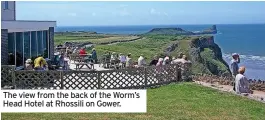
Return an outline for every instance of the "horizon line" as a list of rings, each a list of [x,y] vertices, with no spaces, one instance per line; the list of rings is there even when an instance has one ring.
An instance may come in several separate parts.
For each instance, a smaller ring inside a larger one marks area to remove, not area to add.
[[[154,24],[138,25],[128,25],[130,24],[126,25],[74,25],[70,26],[66,25],[57,25],[57,27],[97,27],[101,26],[99,27],[103,26],[101,27],[109,26],[113,27],[118,26],[163,26],[178,25],[260,25],[265,24],[265,23],[243,23],[239,24],[235,23],[230,23],[228,24]]]

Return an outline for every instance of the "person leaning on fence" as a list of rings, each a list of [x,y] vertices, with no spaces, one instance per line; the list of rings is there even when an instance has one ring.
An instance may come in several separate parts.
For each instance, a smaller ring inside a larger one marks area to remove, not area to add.
[[[181,53],[176,57],[178,58],[174,60],[170,63],[173,64],[177,64],[178,68],[178,80],[182,79],[181,78],[181,72],[182,60],[183,54]]]
[[[121,52],[119,57],[120,59],[121,66],[124,67],[126,66],[126,56],[124,56]]]
[[[138,59],[138,67],[142,67],[146,66],[146,62],[144,56],[143,58],[143,54],[142,53]]]
[[[253,92],[250,90],[249,82],[247,78],[246,78],[244,74],[245,72],[245,67],[240,67],[238,71],[238,73],[235,78],[235,90],[237,94],[248,94]]]
[[[39,57],[34,60],[34,70],[46,70],[47,66],[47,63],[45,59],[40,55],[39,56]]]
[[[27,59],[25,63],[25,70],[33,70],[33,66],[32,61],[31,59]]]
[[[167,56],[164,58],[163,65],[166,65],[170,63],[170,60],[168,56]]]
[[[131,56],[131,54],[129,53],[126,59],[126,67],[131,68],[133,67],[133,62]]]
[[[192,73],[191,69],[192,65],[191,61],[189,61],[186,55],[183,55],[183,58],[181,60],[181,77],[183,81],[191,81]]]
[[[158,56],[156,54],[153,59],[151,61],[149,65],[150,66],[156,66],[156,65],[158,62]]]

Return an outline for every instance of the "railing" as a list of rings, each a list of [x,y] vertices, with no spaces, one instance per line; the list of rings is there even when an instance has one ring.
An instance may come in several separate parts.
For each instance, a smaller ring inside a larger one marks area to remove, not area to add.
[[[196,74],[198,75],[194,75],[193,78],[194,81],[199,81],[211,83],[218,83],[222,85],[233,85],[234,78],[230,77],[222,77],[214,75],[200,74]],[[265,93],[265,80],[263,81],[261,80],[249,79],[250,86],[252,90],[264,91]]]
[[[9,85],[14,86],[15,89],[133,89],[150,87],[159,85],[168,84],[172,82],[177,82],[179,77],[178,76],[178,65],[165,65],[160,68],[154,67],[148,67],[124,69],[117,70],[95,71],[26,71],[22,70],[16,71],[14,70],[14,66],[2,66],[1,70],[2,88],[5,84],[7,86]]]

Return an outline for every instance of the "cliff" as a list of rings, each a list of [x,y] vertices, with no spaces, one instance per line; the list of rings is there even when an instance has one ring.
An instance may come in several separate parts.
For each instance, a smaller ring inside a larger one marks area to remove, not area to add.
[[[150,35],[155,34],[170,35],[197,35],[212,34],[216,34],[217,32],[217,30],[216,25],[213,25],[212,27],[205,30],[195,32],[183,30],[182,28],[155,28],[146,33],[147,34],[152,34]]]
[[[190,60],[191,60],[193,64],[193,68],[192,69],[194,74],[196,74],[200,73],[214,75],[230,77],[231,75],[231,71],[230,73],[229,67],[222,57],[222,53],[220,48],[214,41],[214,37],[212,36],[196,36],[194,37],[189,37],[183,40],[178,41],[176,45],[174,44],[173,46],[178,46],[171,53],[171,55],[176,56],[181,52],[187,55]]]

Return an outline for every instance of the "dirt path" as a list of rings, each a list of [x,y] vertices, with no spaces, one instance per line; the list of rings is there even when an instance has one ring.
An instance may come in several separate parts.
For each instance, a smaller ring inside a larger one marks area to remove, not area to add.
[[[221,91],[230,92],[236,94],[233,90],[233,87],[228,85],[224,85],[214,84],[198,81],[195,81],[195,83],[208,87],[209,87],[220,90]],[[259,91],[255,91],[254,89],[253,94],[246,96],[244,97],[247,97],[251,99],[252,99],[265,103],[265,92]],[[239,96],[243,96],[245,95],[241,95]]]

